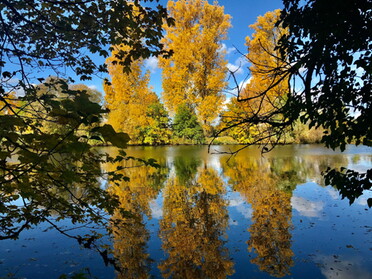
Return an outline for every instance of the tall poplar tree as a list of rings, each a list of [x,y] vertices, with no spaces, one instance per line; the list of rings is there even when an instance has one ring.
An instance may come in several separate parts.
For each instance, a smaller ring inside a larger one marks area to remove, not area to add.
[[[110,111],[108,115],[108,122],[118,131],[124,131],[129,134],[132,143],[141,143],[140,135],[141,133],[140,129],[150,124],[147,114],[149,106],[155,103],[159,102],[158,98],[149,86],[149,72],[143,73],[142,69],[143,63],[142,58],[133,62],[130,67],[130,71],[125,71],[122,65],[115,62],[117,53],[127,47],[119,46],[115,46],[111,56],[107,60],[108,70],[111,77],[111,81],[104,84],[106,106]],[[128,51],[126,48],[124,51]]]
[[[251,64],[249,68],[250,72],[250,78],[245,86],[239,89],[237,98],[231,101],[228,107],[228,112],[224,114],[223,121],[227,127],[231,128],[232,134],[239,135],[241,143],[253,143],[259,141],[265,143],[277,141],[285,132],[281,125],[277,128],[276,123],[281,123],[283,120],[282,112],[277,108],[286,101],[288,90],[288,78],[279,74],[279,70],[287,66],[286,61],[280,59],[279,51],[275,49],[278,41],[287,31],[279,25],[276,25],[280,15],[280,10],[276,10],[271,12],[267,12],[264,16],[259,16],[255,24],[248,26],[255,31],[251,37],[246,37],[247,52],[246,57]]]
[[[172,1],[168,1],[168,10],[170,14],[175,20],[175,26],[164,26],[166,32],[166,36],[163,40],[166,49],[175,51],[170,59],[160,59],[160,66],[163,70],[162,74],[163,82],[163,97],[168,110],[174,115],[179,105],[186,104],[195,109],[199,120],[202,124],[204,130],[207,134],[211,132],[211,123],[218,115],[223,104],[224,98],[222,91],[226,85],[225,79],[226,75],[226,67],[225,52],[221,50],[221,41],[225,39],[227,31],[230,26],[230,16],[224,13],[224,7],[213,4],[213,5],[204,0],[180,0],[176,2]]]

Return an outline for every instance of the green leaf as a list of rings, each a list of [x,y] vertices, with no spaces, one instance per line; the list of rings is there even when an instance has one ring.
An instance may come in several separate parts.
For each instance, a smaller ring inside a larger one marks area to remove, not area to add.
[[[125,133],[118,133],[114,130],[112,126],[108,124],[106,124],[103,126],[92,129],[93,132],[98,133],[99,133],[106,142],[111,142],[114,146],[122,148],[126,147],[128,142],[130,139],[129,135]]]

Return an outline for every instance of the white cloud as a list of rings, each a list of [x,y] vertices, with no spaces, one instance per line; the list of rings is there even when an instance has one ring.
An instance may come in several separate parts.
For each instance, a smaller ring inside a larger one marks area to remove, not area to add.
[[[297,210],[300,214],[301,216],[310,217],[319,217],[321,212],[324,207],[324,203],[319,201],[317,202],[307,200],[301,197],[292,196],[291,200],[291,204],[293,208]]]
[[[241,213],[246,219],[251,219],[252,217],[253,212],[252,208],[246,207],[248,206],[241,205],[237,207],[237,211]]]
[[[239,86],[240,90],[241,90],[246,87],[246,85],[250,83],[252,79],[252,77],[247,78],[249,79],[245,79],[239,83]]]
[[[243,215],[246,219],[250,219],[252,216],[253,210],[246,204],[245,203],[244,199],[240,196],[238,196],[238,197],[230,199],[229,206],[234,207],[235,207],[237,211]]]
[[[231,198],[229,201],[229,206],[233,207],[237,207],[238,206],[244,204],[244,201],[241,196],[237,196],[236,198]]]
[[[338,200],[340,196],[337,190],[336,190],[332,187],[327,187],[327,191],[330,196],[333,200]]]
[[[226,97],[223,103],[221,110],[224,111],[228,109],[228,105],[231,101],[231,97],[227,96]]]
[[[236,85],[228,91],[228,93],[236,97],[238,96],[238,93],[242,91],[245,86],[246,88],[246,85],[250,83],[252,79],[252,77],[248,77],[250,78],[245,78],[244,80],[240,81],[238,85],[234,84]]]
[[[245,56],[242,56],[237,59],[236,59],[234,63],[229,63],[227,64],[227,68],[236,75],[239,75],[244,74],[246,66],[247,66],[248,62],[248,61]]]
[[[149,58],[144,60],[144,63],[145,67],[151,71],[151,73],[154,73],[158,67],[158,58],[156,57],[151,57]]]
[[[367,206],[368,204],[367,200],[369,199],[366,197],[361,197],[357,199],[356,203],[363,206]]]
[[[218,50],[222,52],[223,51],[227,52],[226,53],[226,55],[228,55],[234,51],[236,51],[236,48],[234,47],[227,47],[226,44],[222,43],[220,49]]]
[[[320,255],[315,257],[315,261],[320,262],[321,269],[321,273],[328,279],[334,278],[341,279],[349,279],[360,278],[371,279],[372,275],[367,269],[360,264],[360,259],[356,259],[339,257],[336,258],[333,256]]]
[[[228,63],[227,66],[227,67],[229,70],[230,71],[236,75],[239,75],[244,73],[244,69],[239,65],[235,65],[235,64]]]
[[[152,201],[150,204],[151,214],[154,219],[161,219],[163,215],[163,211],[161,205],[156,202],[157,201]]]
[[[97,86],[95,85],[88,85],[88,89],[89,88],[92,90],[98,90]]]

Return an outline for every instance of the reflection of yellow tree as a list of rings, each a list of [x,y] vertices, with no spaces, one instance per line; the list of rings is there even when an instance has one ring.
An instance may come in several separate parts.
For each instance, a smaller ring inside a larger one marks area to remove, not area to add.
[[[227,204],[223,197],[225,190],[222,182],[219,176],[212,170],[204,168],[194,180],[183,183],[177,178],[171,178],[168,182],[164,191],[164,209],[160,235],[163,242],[163,249],[169,254],[168,258],[161,263],[159,267],[162,272],[164,277],[181,278],[224,278],[233,273],[233,262],[229,259],[227,249],[223,247],[224,242],[223,238],[227,223],[228,217],[226,208]]]
[[[232,161],[232,165],[227,169],[226,174],[231,178],[234,189],[238,191],[251,203],[253,211],[252,219],[253,223],[248,230],[250,233],[250,240],[247,242],[249,251],[254,250],[258,256],[250,261],[258,266],[259,268],[273,276],[280,277],[290,274],[289,269],[293,264],[293,253],[291,249],[291,235],[290,231],[291,227],[291,194],[278,189],[277,185],[283,174],[271,172],[271,167],[269,162],[261,163],[257,161],[250,161],[239,157]]]
[[[149,233],[146,228],[143,220],[144,214],[151,218],[151,212],[149,204],[151,200],[155,199],[158,193],[159,185],[164,182],[166,175],[163,169],[159,170],[148,166],[130,168],[134,165],[126,165],[125,176],[129,177],[130,181],[126,182],[122,182],[118,185],[111,185],[109,189],[112,193],[116,194],[119,198],[121,210],[117,210],[112,217],[112,232],[114,240],[114,254],[120,265],[121,271],[117,278],[149,278],[149,268],[150,260],[149,256],[146,252],[146,244],[149,238]],[[158,188],[153,186],[153,181],[159,182]]]
[[[250,201],[254,210],[252,219],[253,223],[249,230],[251,236],[248,242],[249,250],[255,249],[258,256],[251,261],[258,265],[260,269],[265,271],[274,276],[281,277],[289,274],[289,269],[293,264],[293,253],[291,249],[291,235],[290,231],[291,225],[291,213],[290,194],[279,190],[275,191],[267,189],[258,191],[253,190],[256,194]]]

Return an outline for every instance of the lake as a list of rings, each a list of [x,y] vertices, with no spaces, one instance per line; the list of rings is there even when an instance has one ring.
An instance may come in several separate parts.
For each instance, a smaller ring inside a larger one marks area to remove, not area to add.
[[[328,167],[346,167],[363,172],[372,167],[372,148],[349,146],[343,153],[326,149],[319,145],[290,145],[278,147],[268,154],[261,155],[259,147],[250,147],[233,156],[218,153],[234,150],[235,146],[212,146],[210,154],[205,146],[131,147],[127,149],[128,155],[141,158],[155,158],[161,167],[157,169],[144,166],[136,167],[129,161],[124,171],[132,181],[114,185],[103,185],[120,197],[124,210],[128,213],[126,219],[115,214],[110,218],[117,221],[118,226],[114,227],[110,244],[124,272],[118,275],[111,266],[107,268],[97,252],[79,247],[76,240],[70,239],[45,224],[22,233],[19,240],[0,240],[0,278],[57,278],[62,274],[87,270],[93,278],[267,278],[275,277],[292,278],[372,278],[372,216],[366,200],[372,196],[371,192],[365,193],[350,206],[348,200],[342,200],[333,187],[324,185],[321,173]],[[83,234],[97,228],[87,227],[71,230],[76,234]],[[116,152],[110,148],[102,148],[102,152]],[[61,225],[69,228],[70,223],[66,219]],[[113,166],[103,166],[105,170]]]

